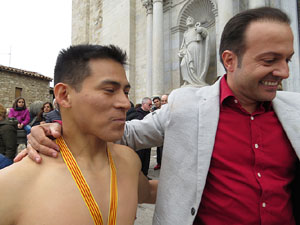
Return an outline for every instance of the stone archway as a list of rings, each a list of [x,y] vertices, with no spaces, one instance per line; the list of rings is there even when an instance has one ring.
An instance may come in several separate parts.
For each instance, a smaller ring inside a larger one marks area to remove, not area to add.
[[[210,38],[210,62],[206,79],[207,83],[212,84],[215,79],[217,75],[216,48],[216,13],[217,9],[216,2],[212,0],[190,0],[184,5],[180,11],[178,18],[177,23],[178,30],[180,34],[181,39],[185,30],[187,29],[186,24],[186,20],[188,16],[193,17],[197,22],[201,22],[201,25],[209,30]],[[180,44],[181,42],[183,40],[180,40]],[[181,82],[182,84],[182,79]]]
[[[208,29],[213,26],[215,25],[215,17],[214,13],[213,13],[216,8],[216,5],[210,0],[191,0],[186,3],[181,10],[179,14],[178,21],[179,28],[180,27],[185,27],[187,16],[191,16],[197,21],[201,22],[203,26],[207,28]]]

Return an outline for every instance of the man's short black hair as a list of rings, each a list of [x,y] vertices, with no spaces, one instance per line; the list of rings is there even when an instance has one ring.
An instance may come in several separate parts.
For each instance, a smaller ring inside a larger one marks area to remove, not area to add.
[[[83,80],[90,75],[89,61],[92,59],[111,59],[119,63],[123,66],[126,65],[127,57],[126,52],[121,50],[119,47],[112,45],[105,46],[97,45],[75,45],[65,49],[61,50],[57,58],[56,64],[54,72],[54,85],[60,82],[66,83],[73,87],[76,91],[80,91]]]
[[[219,51],[219,54],[221,62],[224,65],[222,58],[222,54],[225,50],[229,50],[233,52],[237,55],[238,59],[238,65],[239,67],[244,53],[246,49],[245,36],[245,32],[250,23],[257,21],[273,21],[278,22],[285,23],[290,25],[290,19],[285,13],[278,9],[269,7],[260,7],[262,8],[257,8],[244,11],[239,13],[230,19],[224,28],[221,39]]]
[[[156,100],[157,98],[160,102],[161,101],[160,97],[156,96],[157,97],[154,97],[152,101]]]

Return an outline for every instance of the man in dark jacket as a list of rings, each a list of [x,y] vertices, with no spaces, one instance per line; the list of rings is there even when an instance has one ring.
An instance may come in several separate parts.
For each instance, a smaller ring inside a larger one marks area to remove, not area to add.
[[[11,164],[12,164],[13,161],[12,161],[15,156],[17,147],[17,127],[18,121],[14,118],[6,118],[6,109],[0,103],[0,145],[1,163],[0,163],[2,168]]]
[[[134,119],[142,120],[146,115],[150,113],[150,110],[152,106],[152,100],[148,97],[144,97],[142,100],[142,105],[140,108],[136,109],[136,115]],[[142,149],[138,151],[137,152],[141,160],[142,164],[142,171],[145,176],[147,176],[149,168],[150,160],[151,149],[147,148],[149,149]]]
[[[136,116],[137,118],[137,113],[133,103],[130,101],[130,105],[131,105],[130,109],[127,111],[126,116],[126,121],[129,121],[135,118]]]

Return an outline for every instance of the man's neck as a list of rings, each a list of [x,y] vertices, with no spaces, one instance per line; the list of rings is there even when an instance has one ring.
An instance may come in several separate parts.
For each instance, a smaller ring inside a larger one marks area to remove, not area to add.
[[[72,126],[68,127],[63,122],[63,137],[68,147],[72,153],[75,159],[80,162],[81,166],[88,168],[96,166],[103,165],[101,166],[107,165],[108,161],[106,149],[107,147],[107,142],[100,139],[96,137],[91,135],[83,134],[80,130],[75,128]],[[102,168],[97,168],[100,169]]]

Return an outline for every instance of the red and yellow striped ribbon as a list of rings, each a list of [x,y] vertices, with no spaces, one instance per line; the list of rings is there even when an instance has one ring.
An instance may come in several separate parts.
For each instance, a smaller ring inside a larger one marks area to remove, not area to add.
[[[76,161],[71,152],[68,148],[63,138],[61,137],[56,140],[56,143],[60,146],[60,151],[65,162],[84,200],[87,206],[94,221],[94,225],[103,225],[103,219],[99,208],[97,203],[94,198],[88,185]],[[116,225],[116,217],[118,197],[117,184],[116,169],[110,152],[107,146],[107,152],[109,160],[111,170],[110,197],[110,208],[108,221],[108,225]]]

